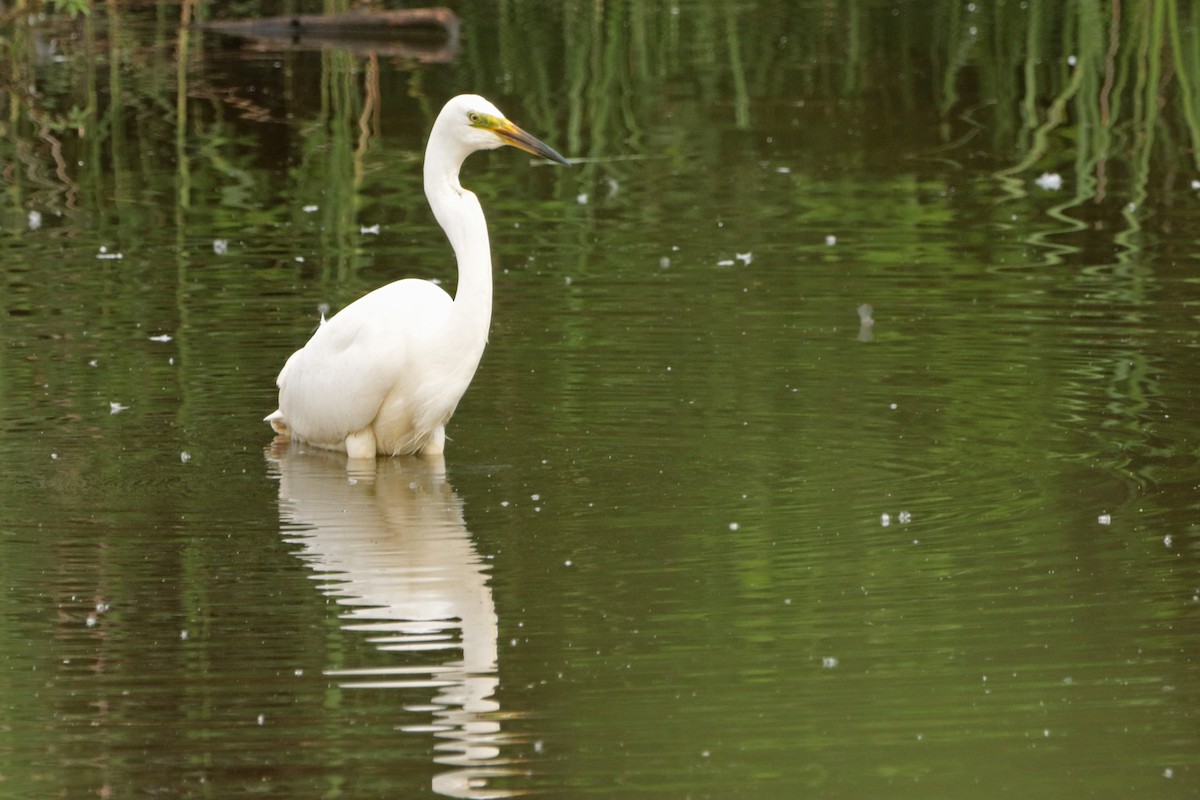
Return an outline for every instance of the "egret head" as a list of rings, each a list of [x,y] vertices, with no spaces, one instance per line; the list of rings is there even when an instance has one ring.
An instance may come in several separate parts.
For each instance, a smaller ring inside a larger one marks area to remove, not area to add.
[[[554,150],[510,121],[489,101],[477,95],[460,95],[449,101],[442,111],[435,125],[434,137],[439,134],[439,129],[445,129],[445,134],[458,140],[466,151],[497,149],[506,144],[569,167],[569,162]]]

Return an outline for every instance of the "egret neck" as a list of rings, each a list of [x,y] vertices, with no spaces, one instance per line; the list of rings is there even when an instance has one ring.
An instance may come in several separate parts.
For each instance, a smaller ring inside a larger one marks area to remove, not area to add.
[[[456,356],[443,363],[456,363],[468,370],[467,380],[473,373],[486,343],[490,324],[493,289],[491,254],[486,220],[477,197],[459,183],[459,170],[469,151],[456,150],[437,136],[435,132],[427,149],[424,170],[424,180],[426,195],[435,217],[445,232],[456,255],[458,267],[458,284],[455,294],[452,314],[441,342]]]

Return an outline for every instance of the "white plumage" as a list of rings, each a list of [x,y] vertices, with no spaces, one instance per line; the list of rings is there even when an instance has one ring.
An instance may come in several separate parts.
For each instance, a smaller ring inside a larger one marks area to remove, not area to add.
[[[472,152],[508,144],[567,165],[563,157],[507,120],[491,102],[473,94],[450,99],[435,121],[426,151],[424,173],[425,194],[457,257],[459,280],[455,298],[427,280],[405,279],[390,283],[360,298],[320,325],[307,344],[288,359],[278,377],[279,408],[266,418],[277,432],[322,448],[344,451],[353,458],[416,453],[439,454],[444,450],[445,427],[473,377],[487,341],[492,299],[491,257],[486,222],[477,197],[459,184],[460,165]]]

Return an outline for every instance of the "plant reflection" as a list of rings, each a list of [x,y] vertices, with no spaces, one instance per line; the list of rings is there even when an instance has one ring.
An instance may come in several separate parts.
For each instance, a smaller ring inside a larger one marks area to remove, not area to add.
[[[431,702],[407,705],[407,711],[432,711],[433,723],[400,725],[407,732],[431,732],[442,740],[436,747],[435,762],[455,767],[432,777],[432,789],[440,795],[465,798],[512,797],[525,792],[488,785],[492,779],[525,774],[501,750],[513,738],[500,731],[501,711],[496,699],[498,622],[483,560],[475,550],[462,516],[462,503],[448,483],[442,459],[388,459],[349,469],[344,455],[307,449],[278,440],[268,454],[280,472],[279,511],[285,537],[302,548],[296,553],[316,575],[322,592],[347,609],[341,616],[343,629],[364,632],[379,650],[402,655],[396,666],[327,669],[342,689],[436,690]]]

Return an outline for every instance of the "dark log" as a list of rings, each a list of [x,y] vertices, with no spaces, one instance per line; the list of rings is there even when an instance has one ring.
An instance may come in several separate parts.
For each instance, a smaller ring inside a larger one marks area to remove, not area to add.
[[[257,41],[256,49],[266,47],[339,47],[357,51],[368,51],[411,58],[421,61],[444,61],[453,58],[458,48],[460,22],[454,12],[445,8],[418,8],[398,10],[377,10],[365,9],[330,15],[297,15],[236,20],[216,20],[199,23],[203,30]]]

